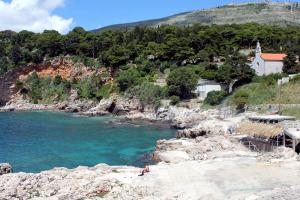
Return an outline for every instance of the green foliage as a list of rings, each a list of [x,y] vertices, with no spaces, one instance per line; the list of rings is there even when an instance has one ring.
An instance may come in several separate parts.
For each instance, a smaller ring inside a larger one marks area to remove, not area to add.
[[[293,81],[288,84],[283,86],[281,90],[282,90],[280,95],[280,89],[277,85],[277,80],[284,76],[280,74],[274,74],[269,76],[255,77],[254,82],[243,86],[237,89],[233,95],[229,97],[229,104],[235,106],[240,107],[244,104],[256,105],[261,104],[276,104],[280,102],[283,103],[291,103],[291,102],[295,103],[299,101],[297,95],[299,96],[297,88],[297,84],[293,86]],[[292,101],[289,100],[292,99]]]
[[[247,58],[236,52],[234,52],[234,54],[228,57],[226,60],[225,64],[223,65],[217,70],[216,79],[218,82],[222,82],[228,84],[232,82],[234,80],[239,81],[240,84],[249,83],[255,75],[255,72],[251,69],[249,65],[247,65]]]
[[[249,96],[250,96],[247,92],[243,90],[240,90],[234,94],[234,101],[233,101],[236,106],[237,106],[237,110],[239,110],[245,107],[244,106],[244,105],[249,103]]]
[[[185,68],[183,67],[174,70],[170,73],[167,79],[167,83],[170,97],[171,96],[178,96],[183,99],[190,98],[192,95],[192,91],[195,89],[198,79],[193,70],[189,68]]]
[[[58,76],[54,78],[56,79],[46,78],[39,78],[37,74],[34,71],[34,73],[30,75],[24,83],[21,82],[17,85],[27,88],[29,92],[28,91],[28,96],[29,96],[33,103],[37,103],[41,102],[46,103],[51,103],[55,101],[63,101],[67,99],[69,95],[70,86],[70,82],[63,80]]]
[[[102,98],[100,99],[105,98],[109,98],[110,94],[115,91],[116,91],[116,89],[113,84],[108,84],[106,85],[102,85],[98,91],[97,91],[95,95],[98,99]]]
[[[234,70],[232,66],[228,64],[225,64],[223,65],[219,68],[217,72],[216,79],[219,82],[223,82],[229,84],[232,80],[232,75],[234,72]]]
[[[293,116],[297,118],[299,121],[300,119],[300,109],[298,108],[284,108],[282,111],[282,115]]]
[[[248,83],[253,79],[254,73],[247,64],[247,58],[237,53],[242,49],[249,49],[254,48],[258,39],[264,48],[271,52],[284,52],[290,51],[285,61],[285,72],[292,73],[299,71],[299,65],[295,65],[295,54],[300,56],[300,28],[290,26],[283,28],[275,26],[252,24],[245,24],[241,25],[221,25],[207,26],[195,25],[186,27],[163,26],[155,28],[138,27],[132,30],[108,30],[97,33],[91,33],[79,27],[74,28],[69,34],[62,35],[55,31],[46,31],[42,33],[2,31],[0,33],[0,75],[15,67],[24,65],[30,62],[41,63],[44,59],[48,60],[56,56],[68,55],[90,67],[112,67],[115,83],[110,85],[104,85],[106,77],[90,77],[84,80],[79,80],[71,84],[60,77],[55,77],[54,80],[47,78],[38,78],[35,73],[24,83],[24,87],[29,89],[29,96],[36,102],[42,101],[47,98],[53,101],[65,99],[70,89],[76,89],[81,98],[94,99],[100,99],[107,96],[112,92],[118,90],[123,92],[136,87],[143,82],[154,82],[160,73],[168,72],[169,76],[167,80],[169,96],[177,96],[183,99],[190,98],[199,78],[214,80],[228,84],[236,79],[238,86]],[[257,103],[276,98],[276,77],[255,78],[255,83],[240,88],[249,94],[248,99],[244,96],[230,97],[238,102],[245,101]],[[222,58],[223,65],[218,68],[213,60],[218,57]],[[152,92],[156,90],[151,87]],[[294,37],[286,37],[291,35]]]
[[[300,75],[296,75],[291,81],[291,83],[300,83]]]
[[[109,86],[104,86],[100,77],[93,75],[93,76],[86,78],[77,82],[77,84],[75,84],[75,88],[76,88],[80,97],[86,99],[94,99],[101,100],[104,96],[106,97],[109,92],[108,88],[107,87]]]
[[[264,84],[262,85],[271,86],[277,84],[277,81],[285,76],[282,74],[270,74],[272,75],[264,76],[256,76],[253,80],[254,82]]]
[[[296,60],[296,56],[293,51],[289,51],[287,55],[287,57],[285,57],[283,63],[284,61],[284,64],[283,71],[288,74],[292,74],[299,73],[300,71],[300,65],[298,64],[297,64]]]
[[[212,91],[208,93],[206,98],[204,102],[206,104],[213,106],[219,105],[225,98],[227,94],[225,93],[227,92],[221,91]]]
[[[166,93],[164,89],[159,86],[157,86],[152,83],[147,82],[143,82],[141,85],[133,87],[129,91],[130,94],[137,97],[139,100],[142,106],[144,107],[148,105],[152,105],[156,107],[154,108],[158,108],[160,105],[160,100],[166,96]]]
[[[300,32],[299,28],[290,26],[283,28],[275,26],[252,24],[232,25],[221,25],[207,26],[195,25],[187,27],[162,26],[157,28],[138,27],[132,30],[108,30],[97,33],[86,32],[83,28],[77,27],[64,36],[55,31],[45,31],[42,33],[34,33],[27,31],[22,31],[18,33],[10,31],[0,31],[0,60],[6,57],[8,65],[4,65],[0,63],[0,72],[4,73],[11,68],[31,62],[38,63],[42,62],[45,57],[51,58],[55,56],[66,55],[81,57],[83,62],[89,66],[98,66],[103,65],[108,67],[112,67],[117,70],[121,66],[134,62],[140,59],[147,60],[149,57],[154,63],[158,61],[162,64],[154,67],[161,72],[170,67],[170,63],[180,65],[184,65],[190,63],[196,64],[213,62],[215,56],[230,57],[236,50],[255,48],[255,41],[259,40],[264,48],[271,52],[287,52],[288,49],[292,49],[296,54],[300,54],[300,47],[298,42],[300,39]],[[210,70],[205,76],[212,79],[214,70]],[[144,71],[153,70],[152,66],[146,65]],[[234,69],[236,66],[228,62]],[[286,38],[288,35],[292,35],[293,37]],[[240,69],[244,69],[241,65]]]
[[[18,80],[17,80],[15,84],[17,89],[19,90],[23,88],[24,87],[24,83],[22,81]]]
[[[141,75],[139,71],[136,68],[132,67],[128,69],[123,71],[124,70],[120,71],[119,72],[117,75],[117,80],[116,80],[121,91],[125,91],[131,87],[132,87],[141,83]]]
[[[170,99],[171,100],[170,104],[173,105],[177,105],[180,101],[180,97],[176,96],[171,96]]]
[[[19,89],[25,87],[28,91],[28,95],[32,101],[32,102],[37,103],[50,103],[64,101],[68,99],[71,89],[77,90],[79,97],[85,99],[89,99],[100,100],[103,98],[108,98],[110,94],[116,90],[115,86],[112,84],[103,85],[102,81],[100,77],[94,75],[90,77],[80,80],[71,82],[63,79],[61,76],[57,76],[53,79],[49,78],[39,78],[35,72],[29,76],[25,82],[18,81],[17,84]]]
[[[58,75],[54,78],[53,83],[56,87],[57,86],[61,84],[62,82],[63,81],[61,76]]]

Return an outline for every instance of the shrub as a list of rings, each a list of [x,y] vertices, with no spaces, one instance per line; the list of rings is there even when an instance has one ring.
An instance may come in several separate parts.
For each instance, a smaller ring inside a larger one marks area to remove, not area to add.
[[[113,90],[114,90],[113,85],[107,84],[109,85],[105,85],[101,86],[101,88],[96,92],[96,96],[98,100],[102,99],[103,98],[109,98],[110,95]]]
[[[71,85],[69,81],[64,80],[59,76],[57,76],[53,79],[49,78],[51,77],[46,78],[42,78],[38,77],[36,73],[31,74],[24,83],[24,87],[29,91],[27,95],[31,98],[32,102],[36,104],[40,102],[40,101],[46,103],[50,103],[54,101],[63,101],[67,99],[69,95],[69,91],[71,87]]]
[[[61,84],[62,82],[62,77],[58,75],[54,78],[53,83],[56,87],[57,86]]]
[[[171,100],[170,104],[172,105],[176,105],[180,102],[180,98],[177,96],[171,96],[170,99]]]
[[[186,99],[191,97],[192,96],[192,92],[195,88],[196,87],[198,78],[197,77],[193,70],[189,68],[179,68],[172,71],[171,72],[167,79],[167,83],[170,97],[171,96],[178,96],[183,99]]]
[[[16,88],[19,90],[23,88],[24,86],[23,82],[19,80],[17,80],[15,86],[16,84]]]
[[[249,94],[245,91],[241,90],[239,91],[234,95],[234,99],[233,101],[236,106],[236,109],[239,110],[243,108],[244,108],[245,104],[248,104],[249,102]]]
[[[227,92],[221,91],[212,91],[210,92],[209,92],[204,102],[206,104],[210,104],[208,105],[214,106],[218,105],[223,101],[227,94],[225,93]]]
[[[156,107],[154,108],[158,108],[160,105],[160,103],[161,99],[165,97],[165,94],[164,89],[159,86],[154,85],[153,83],[145,82],[140,85],[141,86],[136,86],[130,89],[128,92],[130,94],[137,97],[139,100],[143,108],[144,106],[151,105]]]
[[[280,79],[285,75],[281,74],[277,73],[278,74],[271,74],[267,76],[256,76],[254,80],[254,82],[262,83],[263,84],[269,86],[274,85],[276,84],[278,79]]]
[[[100,94],[99,91],[102,86],[102,82],[100,77],[94,75],[92,76],[79,81],[78,82],[75,86],[77,90],[80,97],[86,99],[92,99],[96,98],[98,99],[102,98],[96,94]]]
[[[124,92],[125,91],[131,87],[132,87],[139,84],[141,79],[141,76],[138,70],[134,68],[130,68],[130,69],[124,71],[120,71],[117,76],[117,80],[118,86],[120,89],[120,90]]]
[[[296,75],[291,81],[291,83],[295,83],[300,82],[300,75]]]

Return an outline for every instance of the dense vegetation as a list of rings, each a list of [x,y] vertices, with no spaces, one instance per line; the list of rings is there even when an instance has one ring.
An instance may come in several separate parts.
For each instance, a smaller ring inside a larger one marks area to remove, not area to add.
[[[170,26],[162,26],[158,28],[146,28],[136,27],[134,30],[114,31],[109,30],[98,33],[94,33],[88,32],[81,28],[76,28],[67,35],[61,35],[55,31],[45,31],[42,33],[35,33],[24,31],[17,33],[10,31],[4,31],[0,32],[0,68],[2,73],[11,68],[31,62],[39,63],[46,57],[52,57],[60,55],[74,55],[82,57],[87,64],[98,66],[104,66],[118,68],[128,63],[141,63],[148,59],[161,62],[165,61],[180,65],[189,63],[196,64],[206,62],[212,62],[216,56],[221,56],[225,58],[240,49],[245,49],[254,48],[258,39],[261,43],[265,52],[287,52],[287,50],[291,50],[298,55],[300,54],[300,29],[296,27],[281,28],[281,27],[252,24],[246,24],[244,25],[202,26],[198,25],[182,28]],[[156,62],[155,69],[163,67]],[[152,70],[150,65],[147,70]]]
[[[226,96],[226,92],[222,91],[212,91],[208,93],[206,99],[205,98],[204,104],[210,105],[213,106],[219,105],[224,99]]]
[[[33,103],[48,103],[59,102],[67,100],[72,90],[77,92],[79,97],[83,99],[88,99],[101,100],[102,98],[106,98],[110,96],[111,91],[115,90],[114,85],[106,84],[100,78],[96,76],[92,76],[81,80],[76,80],[70,81],[62,79],[59,75],[52,79],[50,77],[44,78],[39,77],[34,71],[25,81],[18,81],[16,85],[21,89],[23,88],[22,93],[26,94],[31,99]]]
[[[66,35],[61,35],[55,31],[46,31],[37,34],[26,31],[19,32],[5,31],[0,32],[0,75],[13,68],[24,65],[30,62],[39,63],[54,57],[68,55],[79,58],[86,65],[94,68],[103,67],[108,67],[112,69],[115,82],[107,87],[97,76],[76,82],[61,80],[58,76],[56,80],[42,79],[33,76],[26,84],[29,94],[35,102],[46,98],[64,100],[71,89],[76,89],[82,98],[93,99],[101,99],[113,91],[135,94],[145,105],[150,103],[156,105],[159,99],[172,95],[174,105],[181,99],[190,98],[198,78],[204,78],[228,84],[234,79],[241,85],[251,82],[254,73],[247,64],[247,57],[241,54],[241,50],[254,48],[258,39],[262,44],[264,52],[289,52],[289,56],[285,61],[285,72],[291,73],[300,68],[294,61],[295,56],[300,54],[300,29],[296,27],[282,27],[253,24],[246,24],[242,25],[223,25],[203,26],[197,25],[186,27],[163,26],[156,28],[147,28],[137,27],[132,30],[108,30],[98,33],[88,32],[81,28],[76,28]],[[152,83],[162,74],[169,74],[167,80],[168,88],[161,88]],[[239,94],[240,102],[245,98],[245,94]],[[48,89],[44,89],[47,85],[51,85]]]
[[[268,104],[299,104],[300,100],[300,75],[291,81],[287,84],[284,84],[281,88],[277,84],[277,79],[283,75],[275,74],[270,76],[262,77],[258,77],[251,83],[243,86],[236,91],[233,95],[229,97],[229,104],[236,106],[241,107],[245,104],[251,105]]]

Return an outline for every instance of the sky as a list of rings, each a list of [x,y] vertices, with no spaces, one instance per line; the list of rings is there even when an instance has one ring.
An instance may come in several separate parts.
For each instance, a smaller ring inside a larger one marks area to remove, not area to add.
[[[80,26],[88,30],[90,30],[114,24],[132,22],[150,19],[160,18],[179,13],[189,11],[214,7],[231,3],[245,2],[247,0],[0,0],[0,30],[15,30],[13,31],[29,30],[35,32],[41,32],[46,29],[49,30],[53,29],[58,31],[61,33],[67,33],[75,27]]]

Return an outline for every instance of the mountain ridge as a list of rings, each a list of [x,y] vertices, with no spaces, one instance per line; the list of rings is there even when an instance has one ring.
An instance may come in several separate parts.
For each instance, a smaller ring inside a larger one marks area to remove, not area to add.
[[[247,3],[232,5],[226,5],[208,9],[197,10],[193,11],[180,13],[166,17],[155,19],[134,22],[130,23],[118,24],[108,26],[98,29],[92,30],[92,32],[97,32],[105,30],[120,30],[129,29],[133,28],[137,26],[148,27],[157,27],[163,25],[187,26],[195,24],[208,25],[218,24],[216,25],[233,24],[240,24],[253,23],[274,25],[285,26],[291,25],[300,27],[300,7],[299,3]]]

